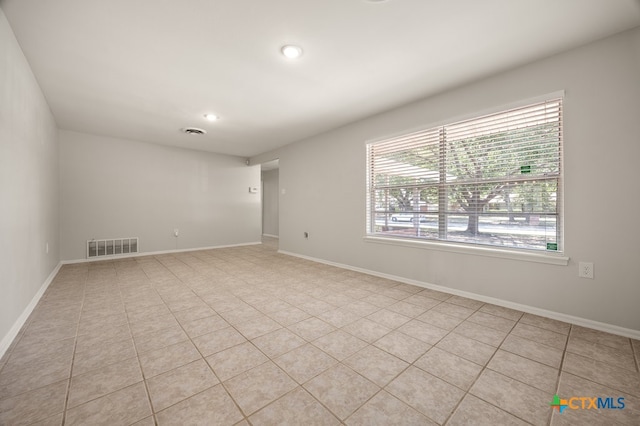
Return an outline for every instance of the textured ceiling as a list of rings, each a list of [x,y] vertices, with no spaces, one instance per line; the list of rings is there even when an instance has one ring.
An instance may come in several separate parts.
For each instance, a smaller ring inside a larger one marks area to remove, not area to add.
[[[38,80],[60,128],[77,131],[242,156],[252,156],[450,88],[640,25],[640,4],[638,0],[398,0],[374,3],[363,0],[108,0],[0,0],[1,6]],[[302,46],[305,54],[296,61],[284,59],[278,49],[287,42]],[[178,130],[191,125],[208,131],[204,136],[185,135]],[[211,111],[222,118],[210,124],[202,116]]]

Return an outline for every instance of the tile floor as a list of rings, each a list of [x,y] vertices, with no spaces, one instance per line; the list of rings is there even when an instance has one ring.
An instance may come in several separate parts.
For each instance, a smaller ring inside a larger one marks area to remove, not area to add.
[[[640,342],[456,296],[279,254],[274,240],[259,245],[69,265],[63,267],[0,364],[0,424],[73,425],[233,424],[250,425],[372,425],[625,424],[640,425]],[[564,398],[579,396],[624,397],[625,409],[567,410],[561,414],[549,406],[555,393]]]

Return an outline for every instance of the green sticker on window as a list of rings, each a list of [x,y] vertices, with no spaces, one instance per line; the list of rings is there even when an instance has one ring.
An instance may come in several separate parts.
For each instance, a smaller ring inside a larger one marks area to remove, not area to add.
[[[525,165],[520,167],[521,173],[522,174],[530,174],[531,172],[531,166],[529,165]]]
[[[558,244],[556,243],[547,243],[546,245],[546,249],[548,250],[557,251],[558,249]]]

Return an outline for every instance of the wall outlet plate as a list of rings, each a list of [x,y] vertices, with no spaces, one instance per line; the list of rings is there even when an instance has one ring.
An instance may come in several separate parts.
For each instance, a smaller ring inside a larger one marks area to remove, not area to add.
[[[579,262],[579,272],[578,276],[582,278],[594,279],[594,266],[592,262]]]

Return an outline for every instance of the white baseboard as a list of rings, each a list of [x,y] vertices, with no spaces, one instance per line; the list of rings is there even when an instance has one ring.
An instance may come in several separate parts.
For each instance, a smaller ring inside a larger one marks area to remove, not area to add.
[[[279,236],[278,235],[268,234],[262,234],[262,236],[267,237],[279,239]]]
[[[259,245],[263,242],[249,242],[247,243],[213,246],[193,248],[165,250],[161,251],[132,253],[123,255],[104,256],[100,256],[96,258],[86,259],[64,260],[60,262],[63,264],[72,264],[92,262],[130,258],[177,253],[197,251],[226,248],[255,245]]]
[[[59,262],[33,297],[22,313],[15,322],[13,326],[0,342],[0,358],[2,358],[24,325],[48,287],[51,283],[62,266],[62,262]]]
[[[469,292],[424,282],[365,269],[290,252],[279,250],[278,253],[284,254],[341,268],[397,281],[425,288],[439,291],[504,307],[577,325],[634,339],[640,340],[640,330],[636,330],[561,313],[544,309]]]

